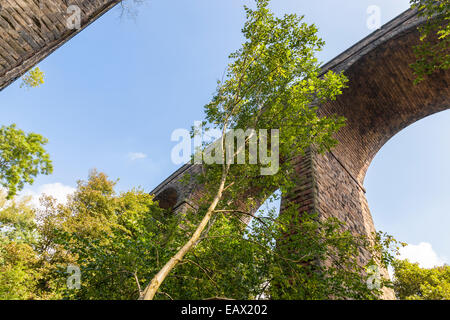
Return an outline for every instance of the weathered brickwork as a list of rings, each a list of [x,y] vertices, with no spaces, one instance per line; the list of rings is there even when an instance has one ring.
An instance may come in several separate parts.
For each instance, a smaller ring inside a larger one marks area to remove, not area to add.
[[[286,205],[286,201],[295,202],[298,206],[298,210],[301,212],[314,212],[316,207],[316,202],[315,191],[317,183],[315,177],[316,173],[313,153],[311,150],[307,150],[305,154],[294,159],[296,184],[289,196],[283,195],[281,203],[281,210],[282,212]]]
[[[419,33],[414,28],[384,43],[362,57],[357,62],[346,69],[345,73],[349,79],[350,85],[338,99],[321,106],[320,113],[324,115],[339,114],[347,118],[347,125],[338,132],[337,138],[340,142],[333,152],[361,185],[364,181],[366,172],[373,158],[382,146],[393,136],[401,130],[414,122],[434,113],[445,110],[449,107],[449,81],[448,72],[439,72],[417,86],[413,84],[414,76],[409,66],[415,59],[411,46],[418,42]]]
[[[0,0],[0,91],[42,60],[107,11],[121,1],[118,0]],[[81,10],[81,29],[68,29],[67,20],[73,13],[67,10],[70,5],[77,5]]]

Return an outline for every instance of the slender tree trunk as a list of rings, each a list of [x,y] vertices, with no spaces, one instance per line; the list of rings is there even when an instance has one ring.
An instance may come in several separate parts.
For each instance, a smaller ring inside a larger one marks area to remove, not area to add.
[[[231,110],[224,120],[221,139],[222,151],[222,158],[223,164],[222,175],[218,190],[203,219],[190,239],[164,266],[153,278],[139,299],[142,300],[152,300],[154,297],[160,286],[167,276],[193,247],[197,244],[208,223],[211,219],[220,200],[221,200],[230,166],[231,165],[225,161],[225,137],[227,130],[229,118],[233,115],[239,102],[239,97],[242,80],[245,73],[245,68],[242,74],[239,78],[238,92],[234,98]],[[244,61],[244,66],[246,65],[247,56]],[[240,147],[241,152],[245,145]]]
[[[174,255],[154,277],[150,283],[144,291],[141,300],[152,300],[164,280],[171,271],[195,245],[198,241],[203,231],[207,225],[214,213],[216,207],[220,200],[221,199],[225,184],[228,170],[224,169],[218,191],[201,222],[192,236],[186,244]]]

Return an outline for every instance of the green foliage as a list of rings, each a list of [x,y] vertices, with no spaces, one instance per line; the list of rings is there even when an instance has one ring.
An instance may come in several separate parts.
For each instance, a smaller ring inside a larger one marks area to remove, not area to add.
[[[21,87],[32,88],[38,87],[44,83],[44,73],[38,68],[40,67],[35,67],[35,68],[31,70],[26,74],[22,77],[22,82]]]
[[[296,209],[284,211],[283,216],[277,217],[274,210],[270,210],[263,215],[256,216],[250,226],[246,228],[242,221],[240,213],[224,213],[217,216],[208,232],[168,278],[160,289],[164,292],[169,293],[172,299],[204,299],[216,297],[221,298],[248,299],[378,299],[382,291],[376,288],[372,289],[367,286],[368,275],[365,271],[365,266],[360,266],[357,262],[361,249],[372,253],[374,257],[383,255],[383,259],[371,261],[369,265],[375,264],[385,267],[392,261],[396,243],[392,238],[355,236],[347,231],[343,223],[335,219],[318,219],[316,215],[304,214],[300,217]],[[381,288],[390,283],[385,279],[381,279]],[[168,299],[163,294],[157,298]]]
[[[450,44],[449,40],[450,28],[449,22],[450,16],[450,0],[410,0],[412,7],[418,9],[420,15],[427,18],[426,23],[420,27],[421,37],[422,43],[414,48],[418,60],[411,65],[416,76],[415,83],[419,83],[425,79],[426,75],[430,75],[439,70],[447,70],[450,65],[450,51],[449,53]]]
[[[30,204],[30,196],[19,200],[14,199],[10,200],[7,199],[7,194],[2,190],[0,193],[0,226],[2,229],[2,235],[10,240],[17,240],[19,239],[23,242],[32,243],[36,236],[34,232],[36,228],[35,213]]]
[[[28,200],[18,202],[14,199],[7,201],[5,195],[0,206],[0,299],[137,299],[140,293],[139,286],[149,279],[159,266],[159,260],[165,260],[172,252],[166,245],[172,238],[170,230],[175,230],[180,225],[177,217],[169,216],[153,202],[152,197],[141,190],[132,190],[119,194],[115,194],[114,187],[116,182],[109,180],[105,174],[92,171],[87,181],[79,181],[77,189],[65,205],[58,204],[50,197],[44,197],[41,201],[44,208],[37,213],[29,205]],[[69,289],[66,284],[68,276],[67,268],[70,264],[81,267],[82,285],[80,290]]]
[[[122,0],[120,1],[121,11],[121,18],[125,16],[130,19],[134,19],[137,17],[138,13],[139,7],[144,4],[147,0]]]
[[[14,199],[7,200],[6,192],[0,195],[0,299],[58,299],[62,297],[62,292],[65,286],[65,279],[58,274],[56,266],[61,262],[67,265],[70,261],[58,247],[55,243],[55,225],[48,222],[53,221],[51,217],[38,215],[30,203],[30,198]],[[47,203],[51,200],[46,198]]]
[[[247,21],[242,31],[245,38],[242,48],[229,56],[231,60],[224,80],[219,82],[215,96],[205,108],[207,129],[218,129],[225,133],[230,129],[280,129],[280,169],[272,175],[261,175],[262,164],[204,165],[202,174],[187,178],[196,179],[205,187],[197,209],[174,215],[159,208],[152,198],[139,189],[117,194],[114,190],[116,184],[101,173],[92,172],[87,181],[80,181],[76,192],[65,205],[57,205],[50,197],[43,200],[44,209],[32,231],[37,235],[27,243],[32,249],[30,263],[17,265],[35,266],[33,280],[25,279],[21,269],[14,271],[7,284],[17,279],[25,293],[17,292],[18,297],[85,299],[137,299],[143,288],[161,268],[189,239],[210,205],[224,179],[226,186],[211,219],[195,245],[165,279],[156,297],[160,299],[201,299],[213,297],[248,299],[264,298],[285,299],[373,299],[379,296],[380,290],[368,288],[366,268],[358,263],[363,253],[374,264],[384,267],[392,260],[391,245],[396,243],[391,237],[352,235],[341,222],[333,219],[323,219],[300,212],[293,204],[287,203],[280,218],[271,210],[267,215],[254,218],[250,228],[244,222],[261,203],[255,199],[266,199],[280,187],[284,196],[290,193],[297,182],[292,160],[309,148],[322,152],[331,148],[337,143],[332,137],[344,123],[344,119],[336,116],[321,117],[316,113],[319,104],[336,98],[345,87],[346,77],[330,72],[322,76],[315,53],[323,47],[323,41],[317,37],[317,27],[302,22],[303,18],[291,14],[278,19],[268,10],[268,0],[256,0],[256,10],[246,8]],[[68,263],[78,265],[81,270],[81,290],[69,290],[66,285]]]
[[[317,104],[334,98],[341,93],[346,81],[345,77],[331,72],[323,77],[319,77],[321,68],[314,54],[323,47],[324,42],[317,37],[317,27],[302,22],[303,18],[295,15],[286,15],[282,18],[275,18],[268,8],[268,1],[257,0],[257,10],[252,10],[246,7],[247,21],[242,31],[246,41],[239,50],[229,56],[232,61],[229,65],[225,81],[219,82],[216,94],[211,102],[205,108],[206,119],[211,126],[222,129],[225,124],[230,128],[283,128],[281,140],[290,138],[293,149],[290,153],[294,153],[314,143],[328,147],[333,145],[330,135],[342,125],[342,119],[319,117],[315,114]]]
[[[0,185],[8,189],[8,197],[13,196],[24,187],[25,183],[33,184],[35,176],[39,174],[50,174],[53,169],[49,156],[43,147],[48,142],[45,138],[38,134],[32,133],[26,134],[21,130],[16,128],[15,124],[8,126],[2,126],[0,129]]]
[[[36,258],[35,254],[32,247],[25,243],[10,242],[6,242],[1,238],[0,243],[0,300],[25,299],[29,299],[33,298],[33,289],[36,282],[36,272],[33,268]]]
[[[365,268],[356,263],[361,247],[381,257],[377,248],[386,249],[389,245],[349,233],[341,222],[333,219],[321,220],[312,215],[299,216],[296,209],[286,211],[279,219],[273,210],[254,219],[249,228],[242,221],[242,212],[224,212],[216,215],[197,245],[168,277],[158,293],[156,299],[205,299],[215,297],[224,297],[238,299],[272,298],[277,299],[319,299],[336,298],[373,299],[379,297],[380,291],[376,289],[372,290],[367,287]],[[114,191],[114,182],[107,179],[104,174],[92,172],[88,181],[79,183],[78,189],[66,205],[53,206],[48,203],[44,215],[57,223],[53,223],[52,255],[64,251],[70,258],[57,268],[55,283],[63,283],[67,276],[64,270],[69,262],[81,266],[82,282],[81,290],[64,290],[63,297],[71,299],[135,299],[139,297],[140,290],[189,237],[201,217],[195,212],[173,215],[159,208],[150,196],[139,190],[133,190],[117,195]],[[382,261],[373,262],[384,266],[392,255],[387,251]],[[333,264],[322,265],[313,262],[333,259]],[[289,241],[284,241],[289,233]]]
[[[0,194],[0,299],[28,299],[33,297],[33,288],[36,283],[36,271],[34,268],[37,257],[34,251],[33,246],[36,240],[34,213],[29,204],[29,199],[24,199],[20,201],[11,200],[7,201],[5,192],[1,191]]]
[[[278,220],[276,239],[282,239],[277,241],[273,275],[273,290],[270,291],[272,298],[279,299],[306,299],[310,300],[325,299],[379,299],[382,294],[382,288],[390,285],[387,278],[379,277],[379,287],[369,287],[368,282],[370,275],[366,271],[369,267],[386,268],[393,259],[398,244],[393,238],[384,236],[380,233],[372,236],[355,235],[350,232],[344,223],[335,218],[319,219],[317,215],[299,214],[297,208],[289,208]],[[365,265],[360,264],[362,253],[371,257]]]
[[[42,199],[43,208],[37,216],[26,199],[21,202],[2,200],[0,214],[0,299],[137,299],[143,287],[159,269],[185,242],[197,225],[200,216],[194,212],[174,215],[158,207],[150,195],[135,189],[118,194],[114,191],[115,183],[104,174],[92,171],[87,181],[79,181],[77,190],[65,205],[57,204],[49,197]],[[273,209],[257,215],[248,227],[243,221],[242,212],[224,212],[217,214],[195,248],[184,259],[164,283],[157,295],[157,299],[205,299],[215,297],[242,299],[326,299],[332,297],[336,299],[376,299],[381,291],[368,289],[366,282],[368,276],[364,268],[356,263],[362,248],[381,259],[370,262],[383,266],[390,263],[392,239],[388,238],[385,244],[381,238],[370,239],[348,233],[344,224],[334,219],[322,220],[313,215],[299,215],[294,207],[279,218]],[[81,286],[79,290],[66,288],[68,264],[78,265],[81,271]],[[327,264],[318,264],[317,261],[334,261]]]
[[[343,75],[330,72],[321,76],[320,64],[314,55],[322,48],[324,43],[317,35],[317,27],[302,22],[303,18],[292,14],[277,19],[268,9],[268,0],[258,0],[256,10],[245,7],[247,20],[242,30],[245,40],[241,48],[230,55],[230,63],[224,80],[219,82],[216,92],[211,102],[205,106],[206,121],[203,123],[206,130],[217,129],[225,132],[229,129],[255,129],[257,136],[260,129],[280,129],[279,148],[280,169],[272,175],[261,175],[262,164],[248,164],[231,165],[227,170],[226,190],[219,205],[220,209],[238,209],[235,199],[243,199],[243,195],[251,193],[239,206],[240,210],[248,211],[259,204],[254,199],[266,199],[281,186],[283,194],[295,185],[293,168],[291,160],[312,146],[320,152],[330,149],[336,144],[333,134],[344,125],[344,118],[336,116],[318,116],[317,109],[319,104],[336,98],[345,87],[346,79]],[[204,170],[201,176],[197,177],[209,192],[205,195],[201,210],[207,207],[219,186],[224,168],[221,164],[204,165]],[[246,145],[246,159],[250,159]],[[228,150],[223,150],[226,157],[231,155],[227,154]],[[197,128],[193,128],[193,135]],[[238,149],[231,152],[238,153]]]
[[[394,283],[394,289],[398,299],[411,300],[450,300],[450,266],[436,267],[429,269],[420,268],[417,263],[412,263],[407,260],[397,260],[393,263],[395,275]]]
[[[67,257],[65,263],[54,265],[59,282],[63,282],[67,275],[65,271],[69,262],[80,267],[82,276],[82,285],[80,290],[74,290],[64,289],[63,297],[74,299],[138,299],[140,292],[140,285],[156,272],[159,265],[159,260],[164,260],[171,251],[165,247],[170,235],[169,228],[178,225],[178,221],[171,221],[152,199],[152,197],[141,190],[135,189],[117,195],[114,190],[115,182],[108,179],[105,174],[94,171],[90,174],[88,181],[80,181],[77,190],[66,205],[55,206],[51,201],[46,204],[44,214],[48,219],[51,231],[48,236],[52,243],[52,252]]]

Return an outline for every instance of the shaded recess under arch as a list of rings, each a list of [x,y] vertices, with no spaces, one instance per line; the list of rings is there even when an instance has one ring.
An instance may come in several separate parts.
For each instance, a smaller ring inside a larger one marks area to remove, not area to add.
[[[173,209],[176,205],[178,201],[178,193],[175,188],[171,187],[165,189],[156,195],[154,199],[155,200],[159,202],[159,206],[164,209]]]

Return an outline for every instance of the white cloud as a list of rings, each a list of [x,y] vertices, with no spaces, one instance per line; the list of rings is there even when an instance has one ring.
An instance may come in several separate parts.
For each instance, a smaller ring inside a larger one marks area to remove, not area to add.
[[[76,189],[70,186],[64,185],[60,183],[53,183],[49,184],[45,184],[37,188],[37,191],[35,191],[28,189],[23,190],[18,196],[31,196],[32,198],[31,203],[38,209],[40,205],[39,199],[43,194],[54,197],[58,203],[65,204],[67,201],[67,196],[73,193]]]
[[[147,158],[147,155],[145,153],[139,152],[131,152],[128,154],[128,158],[133,161],[135,160]]]
[[[423,268],[432,268],[436,266],[442,266],[447,262],[445,258],[439,256],[433,249],[431,244],[426,242],[422,242],[417,245],[408,245],[404,247],[399,250],[400,252],[399,259],[408,259],[410,262],[419,263],[419,266]]]

